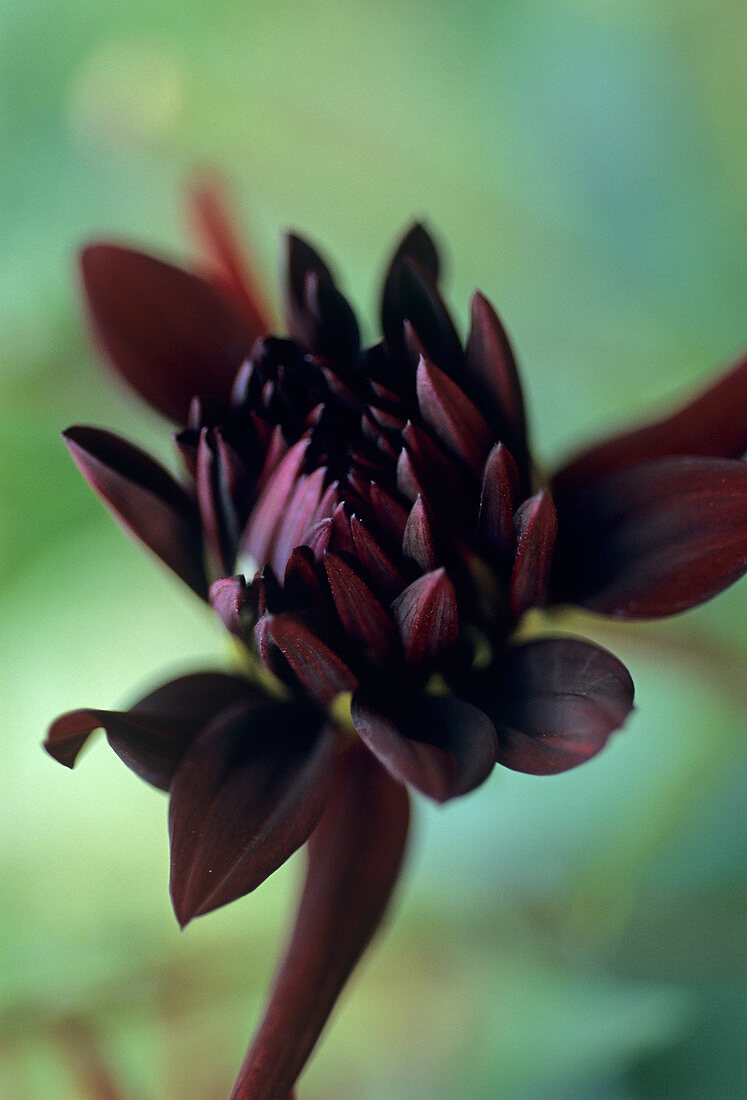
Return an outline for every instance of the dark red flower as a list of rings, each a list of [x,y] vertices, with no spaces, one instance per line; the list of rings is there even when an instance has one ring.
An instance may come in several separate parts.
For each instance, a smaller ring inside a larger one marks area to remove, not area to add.
[[[739,459],[747,445],[747,365],[743,362],[688,408],[665,421],[589,450],[543,487],[534,481],[521,388],[511,345],[490,303],[476,293],[465,349],[438,291],[439,255],[425,227],[414,225],[397,248],[383,283],[381,344],[361,350],[357,321],[326,263],[307,242],[289,237],[285,302],[288,338],[267,336],[266,314],[213,191],[198,201],[198,220],[213,260],[209,279],[118,246],[95,244],[83,253],[83,276],[93,327],[110,361],[143,397],[180,425],[175,438],[184,473],[176,478],[132,445],[98,428],[71,427],[65,439],[81,471],[121,522],[212,606],[248,653],[247,677],[210,673],[174,680],[124,712],[76,710],[53,723],[45,747],[69,767],[89,733],[102,726],[115,752],[144,779],[170,792],[171,892],[181,924],[251,891],[308,839],[308,873],[294,935],[234,1097],[288,1096],[343,983],[382,918],[403,858],[408,824],[407,784],[439,802],[470,791],[487,777],[495,763],[537,774],[556,773],[588,760],[624,722],[634,703],[631,676],[614,656],[590,642],[565,636],[515,642],[513,632],[527,611],[551,602],[574,602],[611,615],[635,617],[671,614],[715,594],[747,569],[747,471]]]

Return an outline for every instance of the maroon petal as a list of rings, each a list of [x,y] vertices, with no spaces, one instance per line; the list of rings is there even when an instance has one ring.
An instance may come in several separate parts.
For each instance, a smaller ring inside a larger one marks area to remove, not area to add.
[[[338,616],[343,627],[354,643],[361,643],[375,660],[383,660],[390,651],[395,634],[393,624],[385,610],[368,587],[348,564],[336,554],[329,553],[322,559]]]
[[[239,554],[250,556],[258,566],[264,565],[270,558],[276,533],[283,521],[288,503],[295,489],[296,481],[302,469],[309,442],[308,438],[302,438],[296,442],[284,456],[268,479],[261,495],[252,512],[244,532],[241,537]]]
[[[256,338],[267,334],[273,327],[270,321],[270,314],[259,291],[258,281],[247,262],[235,228],[235,221],[229,210],[225,189],[217,178],[211,177],[200,182],[190,193],[189,211],[195,233],[202,247],[211,270],[208,275],[221,291],[230,296],[244,319],[248,330]]]
[[[460,339],[445,305],[437,289],[435,279],[423,264],[410,255],[393,265],[386,283],[382,308],[383,331],[386,339],[393,347],[402,348],[405,344],[405,322],[409,321],[417,337],[418,345],[425,349],[430,359],[449,375],[458,376],[462,371],[464,357]]]
[[[440,568],[422,576],[410,584],[390,607],[398,624],[407,662],[413,666],[437,660],[450,650],[456,640],[458,629],[458,616],[456,594],[452,583],[444,569]]]
[[[619,469],[657,458],[671,456],[709,457],[739,459],[747,450],[747,356],[743,356],[731,369],[685,406],[671,416],[603,441],[588,449],[565,465],[556,475],[553,484],[560,494],[572,493]]]
[[[624,618],[653,618],[677,613],[709,599],[741,576],[747,568],[747,466],[742,462],[704,458],[671,458],[652,461],[614,473],[558,504],[558,541],[554,571],[554,596],[557,601],[578,603],[598,612]]]
[[[328,357],[344,362],[354,360],[360,348],[360,336],[358,324],[352,308],[337,287],[320,277],[319,273],[314,270],[307,272],[304,289],[304,311],[301,323],[304,333],[304,343],[314,354]]]
[[[286,319],[290,335],[304,345],[311,347],[309,338],[313,338],[316,322],[313,316],[309,315],[307,300],[308,277],[312,275],[317,285],[334,286],[334,279],[329,268],[312,246],[302,238],[292,233],[286,236],[286,246],[284,300]]]
[[[546,598],[557,532],[557,514],[552,498],[545,489],[521,505],[515,516],[517,546],[509,592],[512,615],[516,621],[530,608],[544,605]]]
[[[320,816],[329,791],[333,762],[334,738],[329,728],[320,729],[324,716],[298,704],[266,700],[236,704],[202,731],[181,763],[172,782],[169,814],[171,849],[171,892],[175,912],[182,927],[191,920],[252,891],[305,841]]]
[[[490,445],[490,433],[484,418],[456,383],[426,359],[421,359],[417,369],[417,394],[419,407],[426,423],[440,441],[469,466],[477,476],[481,476]]]
[[[374,699],[360,690],[354,694],[351,705],[352,720],[360,737],[397,780],[411,784],[424,794],[440,802],[472,790],[486,779],[495,764],[496,736],[492,722],[478,708],[455,697],[399,694],[388,700]]]
[[[495,556],[500,565],[513,558],[515,546],[514,511],[519,485],[519,474],[511,453],[504,444],[500,443],[491,450],[484,468],[478,523],[478,536]]]
[[[404,586],[403,578],[367,527],[356,515],[351,515],[350,528],[354,546],[355,555],[379,595],[389,602]]]
[[[160,789],[168,789],[176,769],[184,754],[201,729],[217,715],[237,702],[251,698],[256,692],[245,679],[223,674],[215,673],[189,675],[167,683],[135,704],[126,712],[86,709],[69,712],[56,720],[50,728],[44,747],[59,762],[72,768],[80,750],[93,730],[103,727],[112,748],[137,775]]]
[[[619,660],[605,650],[580,639],[559,638],[534,641],[508,649],[501,659],[499,678],[493,686],[494,696],[481,704],[495,723],[498,737],[498,762],[515,770],[536,774],[553,774],[580,765],[603,748],[612,732],[624,723],[633,706],[634,687],[629,673]]]
[[[141,451],[111,432],[77,425],[62,433],[72,456],[85,478],[125,527],[141,541],[204,599],[207,585],[202,557],[202,542],[199,523],[194,505],[184,491],[165,469]]]
[[[529,465],[526,432],[526,419],[521,384],[514,354],[506,332],[493,307],[480,293],[476,291],[471,302],[471,326],[466,349],[467,366],[470,377],[474,379],[488,403],[486,414],[496,438],[507,445],[526,479]]]
[[[209,592],[209,602],[228,630],[239,638],[247,637],[252,627],[256,612],[256,597],[247,584],[244,575],[218,579],[211,586]]]
[[[436,554],[433,533],[432,524],[422,497],[418,495],[409,515],[403,538],[402,548],[405,555],[415,561],[423,570],[430,571],[436,567]]]
[[[191,398],[195,395],[208,399],[228,400],[237,369],[250,350],[256,333],[248,328],[231,303],[206,282],[196,276],[140,252],[109,244],[94,244],[82,251],[81,262],[83,280],[94,330],[108,358],[132,387],[148,402],[171,419],[185,424]]]
[[[209,571],[212,577],[221,578],[233,571],[239,536],[239,520],[234,502],[237,483],[237,459],[218,432],[203,428],[200,434],[197,451],[196,478],[197,498],[205,546],[205,554]]]
[[[329,706],[338,693],[353,690],[357,685],[357,679],[344,660],[305,623],[299,617],[289,614],[271,616],[266,623],[266,633],[280,651],[297,678],[311,697],[323,707]]]
[[[262,1022],[246,1058],[233,1091],[231,1100],[286,1100],[324,1026],[339,993],[383,917],[401,867],[409,823],[409,803],[407,793],[368,752],[356,744],[340,758],[327,807],[310,840],[308,871],[294,930]]]

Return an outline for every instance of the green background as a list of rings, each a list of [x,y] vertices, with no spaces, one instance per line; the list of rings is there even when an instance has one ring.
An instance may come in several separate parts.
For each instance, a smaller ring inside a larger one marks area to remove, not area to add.
[[[182,199],[191,175],[205,165],[225,172],[270,297],[277,300],[278,233],[292,226],[323,245],[374,337],[378,280],[394,240],[413,216],[425,216],[448,247],[448,292],[463,330],[469,295],[476,285],[497,303],[520,351],[537,453],[548,465],[587,439],[688,392],[729,361],[743,341],[746,222],[747,9],[728,0],[529,0],[501,3],[441,3],[141,2],[4,0],[0,30],[0,550],[2,693],[0,804],[0,1097],[105,1098],[108,1076],[122,1100],[218,1100],[228,1094],[284,932],[302,866],[293,862],[253,895],[178,932],[167,897],[166,803],[97,742],[72,774],[57,767],[38,747],[49,719],[70,706],[118,706],[177,671],[226,664],[225,640],[206,610],[122,536],[78,476],[58,436],[71,421],[105,424],[167,455],[168,433],[100,368],[86,340],[74,274],[74,252],[83,240],[106,234],[186,258]],[[624,626],[582,617],[554,624],[595,638],[625,659],[637,684],[637,711],[606,752],[575,772],[549,779],[498,772],[478,792],[441,810],[419,803],[410,862],[386,929],[349,987],[301,1086],[302,1100],[360,1097],[364,1100],[730,1098],[742,1093],[740,948],[745,932],[738,787],[744,717],[747,592],[744,582],[705,607],[656,626]]]

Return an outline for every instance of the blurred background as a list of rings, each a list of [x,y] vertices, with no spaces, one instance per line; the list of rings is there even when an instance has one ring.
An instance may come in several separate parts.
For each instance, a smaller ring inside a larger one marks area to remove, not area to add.
[[[39,748],[48,721],[69,706],[121,706],[178,671],[226,665],[224,638],[206,610],[120,533],[79,477],[58,435],[72,421],[108,426],[167,456],[168,432],[100,369],[83,327],[73,258],[81,241],[112,235],[179,259],[188,257],[182,200],[193,173],[206,165],[226,174],[257,265],[276,301],[279,231],[293,226],[323,246],[374,337],[379,278],[395,238],[414,216],[425,217],[447,246],[447,290],[463,329],[470,292],[477,285],[498,305],[521,355],[536,450],[549,465],[586,440],[687,393],[729,362],[744,339],[744,251],[746,240],[747,9],[736,0],[515,0],[487,3],[218,0],[202,2],[3,0],[0,34],[0,395],[0,643],[4,719],[0,737],[0,1096],[14,1100],[219,1100],[227,1095],[262,1002],[302,868],[296,861],[244,900],[179,932],[169,906],[166,800],[134,777],[99,740],[69,774]],[[667,623],[636,628],[577,617],[553,624],[592,637],[626,661],[637,685],[637,712],[605,754],[556,779],[498,772],[472,796],[440,810],[419,803],[410,863],[388,924],[344,996],[301,1085],[302,1100],[361,1100],[730,1098],[743,1094],[739,949],[745,934],[738,786],[745,707],[747,587],[744,582],[708,605]]]

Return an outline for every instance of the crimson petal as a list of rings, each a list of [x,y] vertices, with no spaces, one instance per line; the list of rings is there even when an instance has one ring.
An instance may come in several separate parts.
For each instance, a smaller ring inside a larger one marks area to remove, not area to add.
[[[740,577],[747,567],[747,467],[743,462],[706,458],[668,458],[648,462],[613,473],[583,491],[562,499],[558,507],[558,541],[554,566],[554,592],[555,600],[576,602],[595,611],[623,618],[653,618],[680,612],[709,599]]]
[[[394,625],[388,614],[365,583],[343,559],[334,553],[327,553],[323,559],[323,563],[335,607],[343,628],[354,643],[362,643],[375,660],[382,660],[389,654],[395,635]]]
[[[633,706],[634,688],[629,674],[623,664],[609,652],[581,639],[559,638],[534,641],[508,649],[501,659],[499,679],[492,686],[492,698],[482,700],[482,705],[495,724],[498,737],[498,762],[512,769],[533,774],[555,774],[583,763],[603,748],[612,732],[623,725]]]
[[[360,737],[397,780],[411,784],[424,794],[440,802],[472,790],[486,779],[494,766],[496,751],[496,734],[492,723],[484,713],[471,704],[452,696],[406,695],[400,693],[388,700],[374,699],[359,690],[353,696],[351,707],[352,720]]]
[[[135,250],[104,243],[88,246],[81,255],[82,276],[94,329],[106,355],[129,384],[149,403],[165,415],[182,424],[186,423],[191,398],[196,395],[206,399],[228,400],[237,370],[250,350],[256,336],[227,299],[203,279]]]
[[[305,841],[320,816],[330,786],[334,756],[334,738],[329,727],[322,729],[323,715],[299,704],[264,699],[238,703],[204,729],[183,759],[172,781],[169,814],[171,849],[171,892],[175,912],[182,927],[189,921],[252,891]]]
[[[201,597],[206,597],[207,585],[202,557],[202,543],[199,521],[193,503],[184,491],[165,469],[137,448],[110,432],[83,426],[75,426],[62,433],[74,460],[85,478],[125,527],[151,550]]]
[[[261,1025],[248,1053],[230,1100],[285,1100],[316,1043],[338,995],[382,919],[401,868],[409,824],[409,802],[406,789],[391,778],[386,770],[362,747],[354,744],[339,760],[326,810],[310,839],[308,871],[293,934],[282,963]]]
[[[649,460],[671,456],[708,457],[739,459],[747,450],[747,354],[727,372],[691,401],[672,415],[638,429],[623,433],[589,448],[562,467],[555,476],[553,484],[560,494],[571,493],[595,482],[613,471]]]
[[[500,565],[512,559],[515,545],[514,509],[519,486],[519,475],[514,459],[505,444],[499,443],[491,451],[484,467],[478,524],[478,536],[496,556]]]
[[[426,359],[421,358],[417,370],[417,395],[419,407],[425,421],[437,438],[468,465],[479,478],[481,474],[490,446],[490,433],[485,419],[456,383]]]
[[[126,712],[82,709],[63,714],[50,727],[44,748],[59,762],[72,769],[79,752],[92,732],[103,727],[110,745],[121,759],[139,776],[156,787],[167,790],[182,757],[201,729],[214,717],[240,700],[251,698],[255,691],[245,679],[219,673],[202,673],[182,677],[164,685],[137,702]]]

